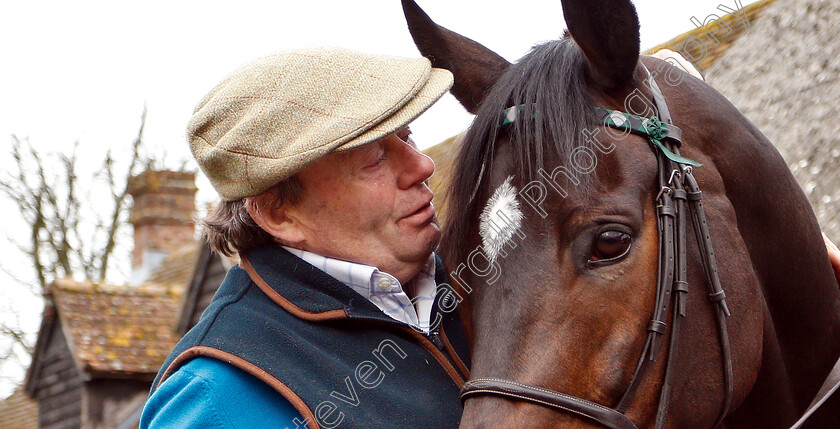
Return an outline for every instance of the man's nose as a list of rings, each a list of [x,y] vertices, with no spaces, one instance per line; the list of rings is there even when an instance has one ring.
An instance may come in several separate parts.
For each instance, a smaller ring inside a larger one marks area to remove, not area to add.
[[[398,185],[402,189],[406,189],[411,187],[418,183],[426,182],[433,173],[435,168],[434,161],[428,156],[419,151],[408,144],[402,143],[400,146],[400,159],[401,159]]]

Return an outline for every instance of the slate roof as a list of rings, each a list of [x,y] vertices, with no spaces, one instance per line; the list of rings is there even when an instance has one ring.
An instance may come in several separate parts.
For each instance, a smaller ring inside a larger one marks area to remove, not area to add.
[[[824,231],[835,241],[840,240],[840,164],[840,103],[840,55],[840,3],[835,0],[777,0],[768,7],[761,20],[752,23],[751,28],[719,58],[706,75],[706,80],[723,94],[757,126],[779,150],[806,194]]]
[[[23,387],[19,387],[8,397],[0,403],[0,429],[38,429],[38,402],[29,398]]]

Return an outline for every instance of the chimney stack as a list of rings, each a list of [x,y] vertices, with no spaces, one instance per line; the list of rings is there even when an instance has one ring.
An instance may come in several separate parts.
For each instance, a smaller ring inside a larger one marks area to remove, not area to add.
[[[133,277],[147,277],[162,261],[166,254],[185,244],[195,240],[193,215],[195,210],[195,194],[197,190],[195,183],[195,173],[166,170],[159,171],[149,170],[130,178],[128,184],[128,192],[134,199],[129,221],[134,225]]]

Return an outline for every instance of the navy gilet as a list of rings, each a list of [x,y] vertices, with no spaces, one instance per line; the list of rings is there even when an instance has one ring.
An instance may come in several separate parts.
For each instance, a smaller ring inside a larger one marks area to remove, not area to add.
[[[446,277],[442,264],[437,259],[436,280],[439,286],[431,318],[440,322],[430,334],[423,334],[387,316],[368,300],[337,280],[278,246],[271,244],[254,249],[242,255],[240,264],[232,268],[195,327],[184,336],[164,363],[153,384],[152,392],[176,369],[196,356],[209,356],[229,363],[252,374],[282,394],[304,417],[309,428],[456,428],[463,410],[457,393],[470,374],[464,362],[469,362],[467,343],[458,313],[455,295],[445,283]]]

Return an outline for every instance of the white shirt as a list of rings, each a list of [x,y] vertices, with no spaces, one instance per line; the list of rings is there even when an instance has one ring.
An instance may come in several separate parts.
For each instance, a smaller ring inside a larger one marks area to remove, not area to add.
[[[426,264],[416,276],[408,282],[404,288],[396,278],[372,266],[326,257],[318,254],[282,245],[283,248],[346,285],[370,301],[387,315],[395,320],[403,322],[425,333],[429,332],[431,312],[436,293],[435,270],[435,253],[431,254]],[[405,290],[409,290],[413,297],[411,300]]]

